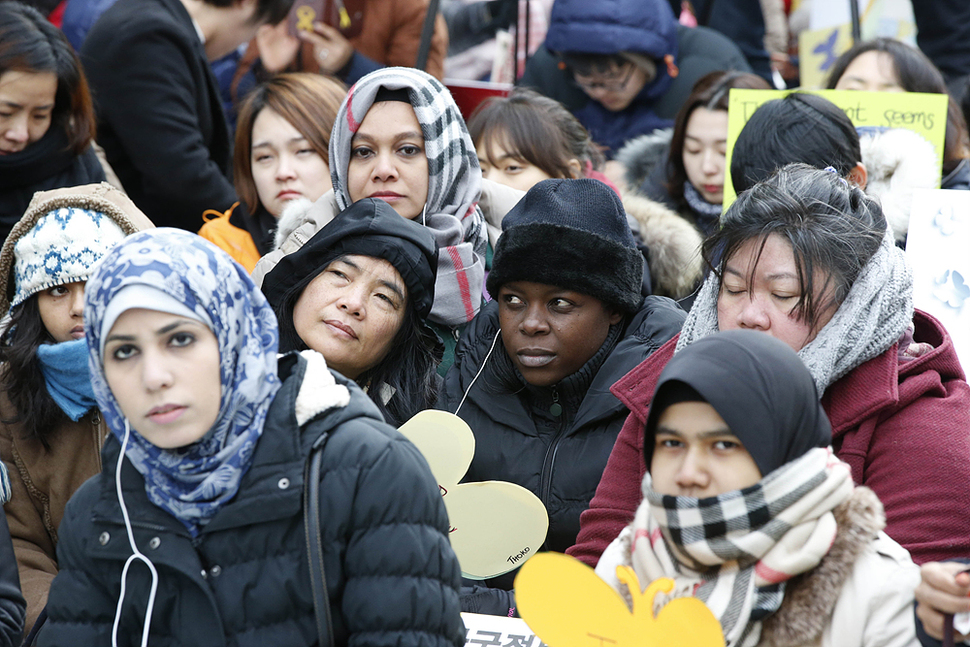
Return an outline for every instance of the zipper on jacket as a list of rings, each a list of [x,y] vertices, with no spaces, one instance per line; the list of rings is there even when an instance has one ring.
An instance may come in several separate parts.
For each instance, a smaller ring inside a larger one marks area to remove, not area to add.
[[[540,476],[540,490],[539,497],[548,510],[548,500],[551,488],[552,471],[554,466],[555,460],[559,445],[565,434],[566,428],[565,419],[560,419],[560,424],[551,444],[547,449],[544,457],[542,469]],[[554,415],[553,408],[558,407],[561,416],[562,412],[562,406],[559,402],[559,396],[557,388],[553,387],[552,395],[553,403],[550,407],[550,413]]]

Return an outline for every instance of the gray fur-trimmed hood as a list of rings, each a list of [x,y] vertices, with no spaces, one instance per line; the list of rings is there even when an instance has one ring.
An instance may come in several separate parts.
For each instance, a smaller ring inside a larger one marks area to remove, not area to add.
[[[673,132],[672,128],[653,131],[648,134],[642,135],[630,140],[617,152],[615,159],[623,164],[625,171],[625,181],[628,187],[634,188],[640,187],[657,167],[666,163]]]

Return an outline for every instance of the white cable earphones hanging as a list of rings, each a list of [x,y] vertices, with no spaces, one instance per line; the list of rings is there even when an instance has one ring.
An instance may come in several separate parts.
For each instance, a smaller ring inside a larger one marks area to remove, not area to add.
[[[472,387],[482,372],[490,356],[501,333],[501,328],[499,328],[494,337],[489,350],[480,368],[466,390],[459,404],[454,413],[456,415],[457,415],[465,401]]]
[[[152,582],[146,612],[141,643],[141,647],[147,647],[152,613],[156,595],[158,582],[158,574],[156,568],[149,558],[139,551],[136,545],[127,509],[123,497],[121,479],[121,471],[130,434],[130,427],[126,417],[125,422],[125,433],[117,463],[115,477],[118,498],[122,513],[128,538],[133,554],[126,560],[122,574],[120,594],[112,629],[112,647],[118,647],[117,636],[126,588],[126,580],[129,567],[135,561],[141,561],[147,565],[151,573]]]

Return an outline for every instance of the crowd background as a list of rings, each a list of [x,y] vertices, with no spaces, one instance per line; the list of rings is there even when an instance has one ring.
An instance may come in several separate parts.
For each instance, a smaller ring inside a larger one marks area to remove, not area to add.
[[[904,135],[857,127],[827,99],[797,91],[755,110],[726,161],[730,89],[799,88],[797,44],[813,0],[324,0],[324,20],[290,17],[293,0],[6,0],[0,3],[0,455],[0,646],[36,638],[39,644],[335,644],[462,645],[460,611],[515,616],[514,572],[486,581],[464,580],[449,544],[446,512],[426,462],[394,429],[428,407],[454,412],[472,426],[478,447],[465,481],[510,480],[536,493],[550,515],[545,550],[567,552],[593,567],[622,594],[612,568],[630,564],[645,580],[674,576],[677,595],[699,596],[719,618],[729,646],[781,644],[939,645],[948,614],[970,610],[970,532],[970,388],[946,327],[913,305],[912,269],[906,251],[912,191],[925,187],[970,191],[970,4],[960,0],[913,2],[917,46],[880,36],[833,54],[824,84],[831,89],[948,95],[942,172]],[[465,88],[498,76],[516,83],[463,112],[447,86]],[[700,502],[717,501],[717,516],[691,520]],[[727,173],[740,197],[724,210]]]

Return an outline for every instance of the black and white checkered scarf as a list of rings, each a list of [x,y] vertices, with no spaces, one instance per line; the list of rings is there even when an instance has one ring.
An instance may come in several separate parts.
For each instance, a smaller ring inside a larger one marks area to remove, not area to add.
[[[816,448],[777,469],[751,487],[708,498],[661,495],[653,490],[649,473],[643,481],[644,500],[627,532],[633,532],[631,562],[642,586],[660,577],[672,577],[676,583],[670,597],[694,596],[702,600],[720,621],[728,647],[741,647],[758,644],[762,621],[780,607],[787,579],[815,568],[831,546],[837,530],[833,510],[852,495],[853,485],[849,467],[833,455],[830,448]]]
[[[481,190],[481,172],[475,148],[462,117],[449,91],[435,78],[415,68],[390,67],[381,69],[365,76],[351,88],[338,113],[331,136],[329,149],[332,180],[336,202],[341,212],[351,204],[347,179],[353,137],[382,87],[390,90],[407,89],[411,104],[422,130],[429,173],[428,195],[422,221],[434,234],[439,250],[434,302],[430,317],[432,321],[452,326],[466,323],[476,315],[480,307],[483,293],[487,234],[484,217],[478,206]]]

